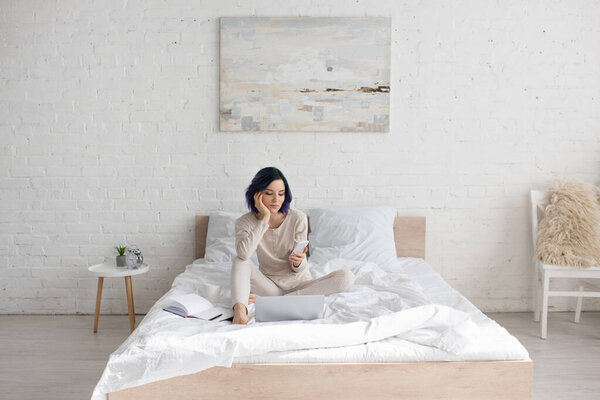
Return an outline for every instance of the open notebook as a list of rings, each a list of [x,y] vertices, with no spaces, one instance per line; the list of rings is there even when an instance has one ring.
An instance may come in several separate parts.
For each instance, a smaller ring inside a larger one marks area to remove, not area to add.
[[[162,309],[185,318],[196,318],[211,321],[222,321],[233,317],[233,309],[215,306],[206,299],[194,293],[189,293],[191,294],[180,295],[170,298],[171,304]]]

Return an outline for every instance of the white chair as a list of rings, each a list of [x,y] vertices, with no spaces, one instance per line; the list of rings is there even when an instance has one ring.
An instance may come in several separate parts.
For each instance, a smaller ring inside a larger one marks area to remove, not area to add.
[[[536,305],[534,319],[536,322],[540,321],[540,311],[541,313],[541,339],[547,339],[547,333],[548,298],[551,296],[569,296],[578,298],[574,322],[578,323],[580,319],[582,300],[583,297],[600,297],[600,288],[585,281],[579,282],[579,291],[550,291],[550,278],[600,279],[600,266],[587,267],[583,268],[545,264],[541,260],[536,260]],[[534,255],[536,251],[536,237],[538,225],[538,221],[543,218],[546,204],[544,201],[545,195],[543,191],[531,190],[531,199],[532,233]],[[586,287],[592,290],[583,291]]]

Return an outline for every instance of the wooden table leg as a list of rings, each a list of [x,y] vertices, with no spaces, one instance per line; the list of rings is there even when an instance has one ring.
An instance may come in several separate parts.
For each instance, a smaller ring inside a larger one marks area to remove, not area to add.
[[[97,297],[96,304],[94,323],[94,327],[93,332],[96,333],[98,328],[99,312],[100,312],[101,298],[102,294],[103,282],[104,277],[98,277]]]
[[[125,279],[126,288],[129,314],[130,328],[131,332],[133,332],[135,324],[135,320],[134,305],[132,285],[131,276],[126,276]]]

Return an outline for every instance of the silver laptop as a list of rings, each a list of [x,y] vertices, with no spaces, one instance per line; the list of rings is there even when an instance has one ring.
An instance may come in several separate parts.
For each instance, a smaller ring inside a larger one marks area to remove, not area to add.
[[[260,296],[255,298],[255,317],[257,322],[281,321],[294,320],[309,320],[322,318],[324,314],[324,295],[291,295],[289,296]]]

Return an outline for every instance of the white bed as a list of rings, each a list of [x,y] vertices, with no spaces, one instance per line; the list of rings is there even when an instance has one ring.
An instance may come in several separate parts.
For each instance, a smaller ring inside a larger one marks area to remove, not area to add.
[[[323,320],[274,323],[251,323],[247,327],[182,318],[163,311],[171,296],[193,292],[208,296],[207,284],[221,286],[220,304],[228,307],[230,300],[229,283],[230,263],[206,262],[199,258],[174,280],[172,288],[151,309],[135,331],[111,356],[103,375],[94,391],[92,399],[157,399],[165,397],[181,399],[195,398],[202,393],[204,397],[251,398],[327,398],[334,394],[350,398],[362,398],[376,394],[378,398],[408,398],[421,399],[450,398],[531,399],[531,361],[525,348],[503,328],[488,318],[444,281],[421,257],[399,257],[387,272],[372,262],[335,259],[319,264],[308,262],[314,278],[339,268],[350,268],[356,276],[355,288],[350,292],[327,296],[325,316]],[[394,224],[396,254],[418,253],[424,254],[424,221],[396,217]],[[410,225],[405,240],[397,227]],[[423,246],[414,246],[415,237]],[[306,384],[306,378],[312,382],[310,388]],[[196,234],[204,242],[206,236]],[[347,389],[340,393],[340,385]]]
[[[131,387],[196,372],[215,366],[229,366],[233,364],[312,363],[372,363],[442,361],[505,360],[529,360],[527,350],[503,328],[483,314],[465,298],[452,288],[424,260],[417,258],[398,258],[398,264],[405,272],[390,273],[382,270],[372,263],[337,259],[325,265],[309,265],[315,276],[320,276],[334,269],[345,267],[352,269],[358,277],[354,292],[327,296],[327,313],[323,320],[279,323],[288,326],[323,324],[348,324],[355,320],[369,321],[373,318],[395,312],[414,310],[436,304],[460,311],[451,316],[454,331],[443,332],[444,325],[438,325],[450,317],[445,314],[434,320],[414,320],[414,315],[401,317],[420,328],[381,340],[341,347],[279,351],[230,357],[225,345],[221,354],[212,354],[209,359],[198,354],[206,349],[199,344],[199,333],[222,332],[233,328],[227,323],[215,323],[194,319],[185,319],[161,310],[173,295],[194,292],[205,296],[206,284],[222,286],[221,304],[226,306],[230,300],[228,287],[230,263],[206,263],[198,259],[174,280],[172,289],[155,304],[131,336],[113,353],[96,391],[96,398],[104,398],[100,395]],[[358,302],[367,297],[369,304],[361,308]],[[368,289],[379,284],[377,292]],[[272,345],[267,342],[263,345],[268,349]],[[461,313],[468,317],[461,320]],[[356,312],[359,316],[349,314]]]

